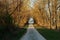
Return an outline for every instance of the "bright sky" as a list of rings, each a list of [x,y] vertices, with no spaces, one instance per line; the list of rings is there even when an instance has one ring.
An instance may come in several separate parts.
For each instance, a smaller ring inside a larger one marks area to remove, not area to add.
[[[32,24],[30,23],[34,23],[34,19],[32,18],[30,18],[28,22],[28,23]]]
[[[33,7],[35,3],[37,0],[30,0],[29,3],[30,1],[30,5],[28,6]]]

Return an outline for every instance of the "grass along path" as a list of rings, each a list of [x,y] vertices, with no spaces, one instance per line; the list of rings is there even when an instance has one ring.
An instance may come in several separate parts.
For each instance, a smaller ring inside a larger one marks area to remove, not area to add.
[[[19,40],[26,32],[26,27],[25,29],[23,28],[20,29],[16,30],[18,29],[13,29],[13,31],[11,32],[7,29],[0,29],[0,40]],[[41,29],[37,29],[39,33],[43,35],[47,40],[60,40],[60,32],[59,32],[52,30],[47,29],[43,29],[39,28]]]
[[[37,29],[39,32],[40,33],[48,40],[60,40],[60,32],[52,30],[46,29]]]
[[[27,29],[21,28],[19,29],[12,29],[12,31],[7,30],[9,29],[0,30],[0,40],[18,40],[25,34],[26,30]]]

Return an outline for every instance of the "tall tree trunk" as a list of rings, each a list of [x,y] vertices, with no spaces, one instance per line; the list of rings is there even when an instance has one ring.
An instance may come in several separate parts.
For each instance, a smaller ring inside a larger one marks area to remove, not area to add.
[[[57,9],[56,11],[57,5],[57,0],[53,0],[52,11],[53,16],[54,26],[55,24],[55,29],[57,29]]]
[[[50,0],[48,0],[48,5],[50,16],[50,29],[52,29],[51,26],[52,28],[51,23],[51,19],[52,21],[51,14],[50,4]]]

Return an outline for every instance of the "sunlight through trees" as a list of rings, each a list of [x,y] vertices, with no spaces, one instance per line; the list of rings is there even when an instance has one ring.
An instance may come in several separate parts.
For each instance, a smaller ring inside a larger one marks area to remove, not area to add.
[[[3,21],[2,21],[1,16],[4,16],[7,11],[11,17],[12,15],[13,21],[12,22],[17,25],[21,27],[24,27],[27,23],[30,17],[33,17],[35,22],[34,24],[36,24],[40,26],[42,26],[46,28],[53,29],[60,29],[60,0],[0,0],[0,18],[1,20],[0,21],[5,22]],[[0,22],[0,24],[1,24],[1,23]]]

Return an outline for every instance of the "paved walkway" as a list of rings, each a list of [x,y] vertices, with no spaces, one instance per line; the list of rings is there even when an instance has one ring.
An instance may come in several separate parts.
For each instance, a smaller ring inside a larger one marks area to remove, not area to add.
[[[19,40],[47,40],[34,28],[32,24],[30,24],[28,28],[26,34]]]

